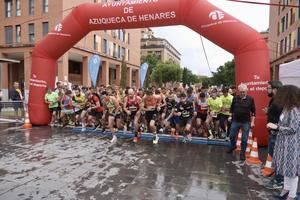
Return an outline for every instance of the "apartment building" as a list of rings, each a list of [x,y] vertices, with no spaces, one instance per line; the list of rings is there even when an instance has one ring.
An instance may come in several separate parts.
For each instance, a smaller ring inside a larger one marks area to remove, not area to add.
[[[270,54],[271,76],[272,79],[277,80],[279,79],[279,68],[280,64],[286,63],[300,58],[300,4],[300,0],[270,0],[271,3],[279,4],[282,6],[270,6],[270,12],[269,31],[268,42]],[[299,7],[290,7],[287,5],[293,5]]]
[[[162,62],[165,62],[170,61],[180,65],[181,59],[181,55],[176,48],[172,46],[173,45],[168,42],[168,40],[161,38],[157,38],[154,36],[154,32],[150,28],[146,28],[141,30],[141,56],[146,56],[150,54],[154,54],[158,56]]]
[[[48,34],[49,30],[53,29],[60,21],[69,14],[74,6],[87,2],[100,4],[101,0],[45,0],[4,0],[0,2],[0,8],[1,12],[0,17],[1,24],[0,31],[0,58],[20,61],[20,63],[8,62],[0,64],[0,73],[1,77],[0,84],[0,88],[5,91],[12,87],[13,81],[19,81],[28,90],[28,81],[30,76],[31,64],[31,56],[32,50],[35,44]],[[121,74],[121,63],[124,56],[127,64],[128,86],[139,86],[140,53],[141,39],[140,29],[121,30],[95,31],[91,32],[83,38],[58,60],[57,80],[62,81],[68,81],[75,84],[90,86],[91,82],[88,72],[88,59],[95,54],[99,55],[102,59],[101,69],[98,76],[98,85],[119,85]]]

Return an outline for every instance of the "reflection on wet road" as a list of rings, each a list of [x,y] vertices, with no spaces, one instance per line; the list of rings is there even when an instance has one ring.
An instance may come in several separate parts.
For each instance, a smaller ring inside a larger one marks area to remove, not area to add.
[[[117,144],[111,145],[108,138],[92,135],[79,135],[68,130],[44,128],[35,128],[29,131],[21,130],[11,130],[0,133],[0,199],[6,200],[25,199],[105,199],[148,199],[152,200],[173,199],[209,199],[213,200],[232,199],[271,199],[272,191],[266,190],[262,185],[269,181],[260,177],[260,167],[251,167],[239,162],[237,156],[225,154],[225,147],[169,143],[164,143],[154,146],[149,142],[142,142],[135,144],[128,140],[119,140]]]

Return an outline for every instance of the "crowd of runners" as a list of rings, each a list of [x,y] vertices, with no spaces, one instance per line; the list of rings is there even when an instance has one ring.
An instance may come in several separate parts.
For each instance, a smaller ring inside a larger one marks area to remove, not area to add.
[[[235,87],[227,88],[209,88],[205,87],[197,88],[190,87],[186,88],[181,87],[169,89],[152,87],[145,90],[132,88],[121,89],[114,87],[106,87],[102,86],[94,88],[90,88],[79,86],[66,87],[60,82],[58,82],[55,89],[48,88],[45,97],[45,101],[52,112],[51,126],[58,124],[63,126],[70,125],[81,127],[82,132],[86,131],[87,127],[109,129],[113,134],[112,143],[118,139],[115,135],[116,130],[121,130],[132,131],[135,135],[134,142],[138,141],[139,136],[142,132],[153,133],[153,143],[158,143],[159,139],[157,133],[162,134],[169,134],[175,137],[180,135],[184,136],[184,141],[191,140],[192,136],[204,137],[210,139],[229,139],[230,115],[230,109],[233,97],[236,91]]]

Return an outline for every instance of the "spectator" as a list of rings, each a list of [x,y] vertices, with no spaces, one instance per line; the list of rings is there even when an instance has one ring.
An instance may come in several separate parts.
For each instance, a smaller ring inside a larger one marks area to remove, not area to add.
[[[239,95],[235,96],[233,99],[232,106],[231,104],[230,112],[232,115],[232,123],[230,131],[230,136],[231,146],[229,150],[226,152],[231,153],[236,149],[236,137],[240,129],[242,130],[242,140],[241,145],[240,160],[243,161],[245,160],[245,153],[247,144],[247,140],[249,135],[249,130],[254,127],[255,113],[256,113],[254,99],[250,96],[246,95],[248,90],[247,85],[243,84],[238,85]]]
[[[280,118],[278,123],[273,123],[271,122],[267,124],[267,128],[271,130],[275,130],[277,135],[276,141],[274,149],[273,165],[276,171],[280,174],[284,176],[284,187],[280,195],[280,199],[297,199],[297,190],[300,171],[300,122],[300,90],[297,86],[287,85],[279,88],[276,95],[274,98],[274,104],[280,108],[283,108]]]
[[[12,101],[16,101],[18,102],[14,102],[13,105],[15,111],[15,115],[17,118],[18,114],[18,111],[20,108],[21,112],[23,118],[25,115],[23,103],[24,98],[18,82],[14,82],[13,87],[14,87],[10,92],[10,98]]]
[[[279,118],[282,111],[282,108],[280,108],[273,103],[274,97],[276,95],[277,91],[281,86],[282,88],[282,83],[279,81],[269,81],[268,83],[267,90],[268,96],[271,98],[269,102],[268,108],[263,109],[263,110],[267,115],[267,123],[276,123],[276,125],[279,121]],[[283,178],[281,175],[277,174],[275,176],[266,186],[269,189],[278,189],[282,188],[283,184]],[[272,158],[273,156],[274,148],[276,140],[277,132],[278,131],[273,130],[269,130],[269,137],[268,142],[269,140],[268,149],[268,153]]]

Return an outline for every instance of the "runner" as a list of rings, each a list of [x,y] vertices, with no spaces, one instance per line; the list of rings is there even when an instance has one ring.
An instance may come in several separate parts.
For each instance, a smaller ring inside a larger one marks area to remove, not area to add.
[[[87,109],[85,110],[84,108],[81,114],[82,130],[83,132],[87,130],[86,129],[87,124],[91,125],[93,124],[95,128],[99,127],[100,126],[102,121],[104,118],[103,111],[104,113],[104,108],[99,96],[96,92],[95,88],[92,88],[91,86],[87,92],[88,104],[86,105]],[[103,124],[102,124],[103,126],[105,125]]]
[[[81,121],[81,114],[83,110],[84,109],[87,102],[85,95],[81,93],[81,91],[79,87],[77,87],[74,89],[75,95],[73,97],[74,104],[75,108],[74,107],[75,115],[75,126],[78,126],[80,121]]]
[[[199,133],[200,132],[201,132],[203,137],[207,138],[208,126],[207,122],[208,110],[208,101],[204,92],[201,92],[198,97],[195,98],[196,112],[196,125]],[[201,131],[199,130],[200,128],[201,130]]]
[[[143,99],[142,108],[145,112],[145,118],[148,128],[149,132],[154,134],[153,140],[153,144],[157,144],[159,140],[159,138],[157,134],[157,130],[156,123],[158,116],[158,112],[157,108],[158,104],[157,100],[153,94],[153,93],[152,89],[148,89],[146,92],[146,95]]]
[[[134,94],[134,90],[132,89],[128,89],[127,94],[128,92],[128,96],[124,98],[124,103],[123,108],[126,114],[126,118],[127,126],[128,126],[127,130],[133,131],[135,135],[134,139],[134,143],[138,141],[138,123],[140,116],[140,110],[141,98],[138,96]]]
[[[50,87],[47,88],[47,93],[45,95],[45,103],[48,104],[49,109],[52,113],[52,117],[51,119],[50,126],[53,126],[55,122],[57,119],[56,117],[58,109],[59,103],[58,105],[59,99],[59,97],[57,93],[52,91]]]
[[[108,115],[108,126],[111,132],[113,137],[112,138],[111,143],[113,143],[117,141],[117,138],[115,134],[116,130],[115,129],[115,125],[119,130],[121,127],[121,108],[120,104],[118,100],[115,96],[116,94],[112,87],[108,87],[107,90],[107,95],[104,99],[104,103],[106,111]]]
[[[60,102],[61,106],[61,120],[64,128],[67,124],[74,125],[71,123],[75,122],[74,109],[74,105],[72,99],[72,92],[71,90],[67,90],[63,96]]]
[[[217,90],[215,87],[211,92],[211,96],[212,97],[208,98],[208,103],[209,109],[208,111],[209,115],[207,119],[207,121],[209,132],[209,139],[217,138],[219,135],[219,114],[221,110],[222,106],[222,102],[220,98],[217,97]]]
[[[171,134],[171,136],[177,136],[176,131],[176,117],[178,117],[174,115],[174,112],[177,104],[175,100],[175,95],[172,93],[170,93],[168,97],[166,99],[166,110],[165,114],[166,118],[164,121],[164,125],[166,129],[168,134]]]
[[[222,138],[227,138],[225,139],[229,140],[229,137],[230,123],[228,120],[229,117],[231,116],[230,111],[231,103],[232,105],[233,96],[228,93],[229,92],[229,88],[223,88],[222,91],[223,95],[220,98],[222,102],[222,108],[220,114],[220,125],[222,132]]]
[[[186,140],[191,141],[191,136],[192,138],[191,131],[191,125],[194,112],[193,103],[187,100],[187,96],[185,93],[181,93],[179,97],[180,97],[180,101],[177,105],[175,109],[175,115],[179,117],[179,121],[177,123],[177,129],[178,129],[180,134],[184,135],[184,142],[186,142]]]

